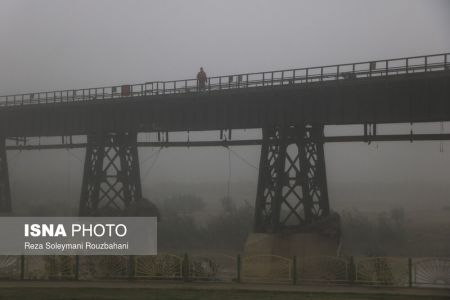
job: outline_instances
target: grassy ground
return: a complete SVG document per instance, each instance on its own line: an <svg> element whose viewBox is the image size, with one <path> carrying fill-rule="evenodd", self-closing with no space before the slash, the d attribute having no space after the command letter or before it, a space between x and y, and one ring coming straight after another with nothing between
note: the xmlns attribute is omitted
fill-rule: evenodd
<svg viewBox="0 0 450 300"><path fill-rule="evenodd" d="M0 288L0 300L16 300L20 299L39 300L86 300L90 299L107 300L123 300L127 299L140 300L195 300L199 299L216 300L275 300L301 300L305 299L318 300L370 300L374 299L381 300L441 300L448 299L447 297L398 295L388 295L374 294L368 295L339 293L341 294L299 292L269 292L212 290L214 291L198 290L162 289L121 289L79 288L77 289L71 288Z"/></svg>

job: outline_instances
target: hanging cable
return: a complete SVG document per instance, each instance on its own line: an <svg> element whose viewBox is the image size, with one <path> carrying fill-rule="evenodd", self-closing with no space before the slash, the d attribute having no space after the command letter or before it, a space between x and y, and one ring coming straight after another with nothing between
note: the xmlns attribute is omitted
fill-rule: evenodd
<svg viewBox="0 0 450 300"><path fill-rule="evenodd" d="M144 174L143 178L142 179L142 180L146 178L155 165L158 159L160 153L163 147L160 147L156 153L155 152L155 157L152 163L149 167Z"/></svg>
<svg viewBox="0 0 450 300"><path fill-rule="evenodd" d="M18 163L20 157L21 151L18 151L15 156L14 156L12 160L13 162L9 167L9 168L8 172L10 177L12 177L13 172L14 173ZM10 171L15 170L12 172Z"/></svg>
<svg viewBox="0 0 450 300"><path fill-rule="evenodd" d="M69 150L68 153L67 158L68 166L67 176L67 195L66 202L67 200L70 204L71 197L70 184L70 179L71 165L70 158L71 154Z"/></svg>
<svg viewBox="0 0 450 300"><path fill-rule="evenodd" d="M142 164L143 164L150 159L155 156L158 152L159 151L151 151L151 153L144 159L139 163Z"/></svg>
<svg viewBox="0 0 450 300"><path fill-rule="evenodd" d="M228 152L228 174L227 191L227 198L230 199L230 195L231 181L231 152L229 148L227 146Z"/></svg>
<svg viewBox="0 0 450 300"><path fill-rule="evenodd" d="M238 153L227 147L228 151L230 152L243 162L249 166L257 171L258 171L258 167L257 167L238 154Z"/></svg>
<svg viewBox="0 0 450 300"><path fill-rule="evenodd" d="M70 148L69 150L68 148L66 149L69 154L73 157L80 161L81 162L83 162L83 160L72 152Z"/></svg>

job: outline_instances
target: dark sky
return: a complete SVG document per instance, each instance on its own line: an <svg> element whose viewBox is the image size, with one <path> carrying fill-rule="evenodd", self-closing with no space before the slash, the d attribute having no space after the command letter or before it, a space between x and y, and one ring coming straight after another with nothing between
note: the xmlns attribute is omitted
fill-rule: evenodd
<svg viewBox="0 0 450 300"><path fill-rule="evenodd" d="M232 0L128 1L0 0L0 94L83 88L160 80L184 79L194 77L199 67L203 66L209 75L217 75L362 61L446 52L450 52L450 1L405 1L296 1ZM328 179L331 191L342 184L401 182L418 183L432 182L447 185L450 172L450 145L446 144L442 153L438 142L426 143L335 144L326 146ZM225 182L228 175L228 150L218 148L192 149L163 149L152 169L153 158L142 164L144 186L169 181L193 183L214 181ZM55 180L71 192L76 200L80 187L82 163L75 157L83 158L83 150L26 153L10 152L9 158L13 188L18 196L29 179L50 186ZM233 181L256 183L256 171L231 155ZM259 151L256 146L233 149L254 165L258 164ZM425 127L414 124L414 131L440 132L440 124L431 124ZM149 156L151 149L141 150L141 160ZM342 134L355 129L329 128ZM409 132L410 124L393 129ZM240 135L255 137L259 132L247 132ZM219 133L211 133L204 137L216 138ZM444 132L450 131L450 124L444 124ZM388 127L381 127L386 132L394 132Z"/></svg>

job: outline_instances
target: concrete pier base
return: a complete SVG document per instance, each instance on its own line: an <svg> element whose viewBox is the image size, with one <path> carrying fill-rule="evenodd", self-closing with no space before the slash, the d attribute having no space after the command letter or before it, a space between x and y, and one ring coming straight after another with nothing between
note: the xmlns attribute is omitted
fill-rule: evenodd
<svg viewBox="0 0 450 300"><path fill-rule="evenodd" d="M242 273L243 280L250 282L253 280L260 281L267 280L281 282L288 282L293 280L292 258L296 255L298 264L301 264L303 258L323 256L330 257L335 257L339 256L339 240L338 236L325 235L318 233L292 233L278 234L254 233L249 235L244 250Z"/></svg>
<svg viewBox="0 0 450 300"><path fill-rule="evenodd" d="M305 228L304 232L291 232L269 233L254 233L250 234L246 242L244 250L244 255L275 255L290 258L294 256L300 257L323 256L340 256L340 216L336 213L332 213L327 217Z"/></svg>
<svg viewBox="0 0 450 300"><path fill-rule="evenodd" d="M301 233L279 234L253 233L248 236L244 250L244 254L247 256L252 255L275 255L290 258L294 256L300 257L315 256L339 256L339 238L336 236L325 236L318 233Z"/></svg>

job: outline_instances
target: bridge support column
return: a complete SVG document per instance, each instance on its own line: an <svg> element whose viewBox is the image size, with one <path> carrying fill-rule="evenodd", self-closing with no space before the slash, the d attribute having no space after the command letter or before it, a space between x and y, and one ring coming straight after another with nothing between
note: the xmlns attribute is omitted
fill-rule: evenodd
<svg viewBox="0 0 450 300"><path fill-rule="evenodd" d="M7 157L5 143L5 138L0 138L0 213L10 213L12 209L11 199L8 168Z"/></svg>
<svg viewBox="0 0 450 300"><path fill-rule="evenodd" d="M257 195L255 210L255 216L254 231L258 233L276 233L284 230L301 232L310 225L329 215L329 208L323 144L323 125L313 125L293 127L263 129L263 142L261 150Z"/></svg>
<svg viewBox="0 0 450 300"><path fill-rule="evenodd" d="M137 144L137 133L110 133L102 135L89 135L88 137L81 195L79 211L80 216L106 215L111 216L120 216L125 214L128 207L141 199L142 195Z"/></svg>

